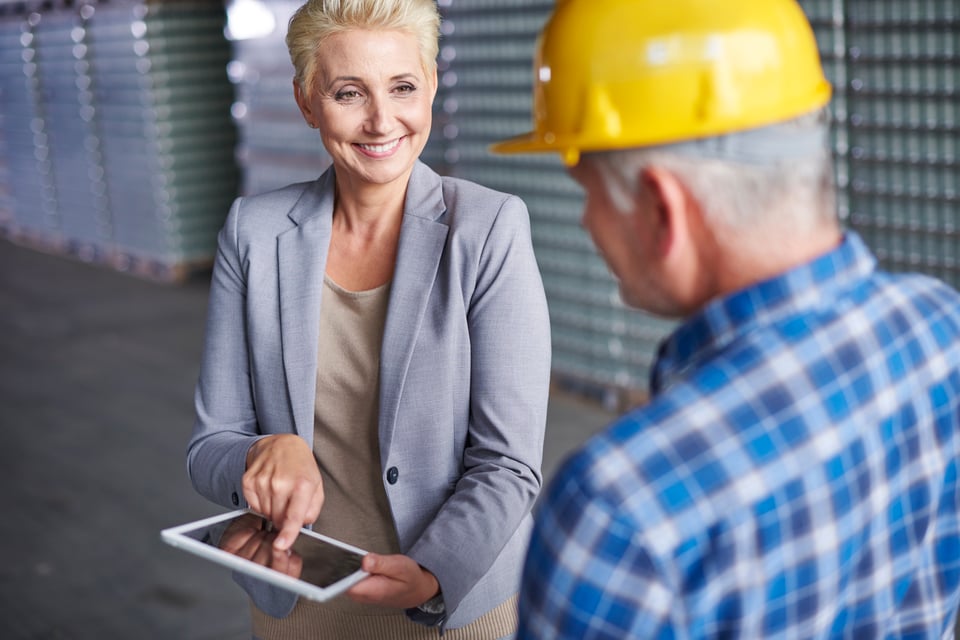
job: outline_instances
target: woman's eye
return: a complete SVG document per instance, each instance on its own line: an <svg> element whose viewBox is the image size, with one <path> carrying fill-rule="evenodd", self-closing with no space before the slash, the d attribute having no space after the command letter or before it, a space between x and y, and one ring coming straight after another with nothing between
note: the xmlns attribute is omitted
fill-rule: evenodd
<svg viewBox="0 0 960 640"><path fill-rule="evenodd" d="M407 84L403 84L398 86L395 90L399 93L411 93L416 91L416 87L412 85Z"/></svg>
<svg viewBox="0 0 960 640"><path fill-rule="evenodd" d="M358 91L349 89L338 91L334 96L337 101L346 101L353 100L359 97L360 93Z"/></svg>

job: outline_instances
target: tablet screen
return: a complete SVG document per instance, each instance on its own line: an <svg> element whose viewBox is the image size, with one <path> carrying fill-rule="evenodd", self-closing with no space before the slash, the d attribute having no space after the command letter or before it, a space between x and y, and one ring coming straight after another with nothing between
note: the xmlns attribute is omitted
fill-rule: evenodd
<svg viewBox="0 0 960 640"><path fill-rule="evenodd" d="M304 532L300 533L288 552L279 552L273 549L273 541L277 534L268 520L256 514L247 512L206 526L182 530L181 534L203 543L289 576L322 588L326 588L358 571L361 565L362 555L351 550L330 543Z"/></svg>

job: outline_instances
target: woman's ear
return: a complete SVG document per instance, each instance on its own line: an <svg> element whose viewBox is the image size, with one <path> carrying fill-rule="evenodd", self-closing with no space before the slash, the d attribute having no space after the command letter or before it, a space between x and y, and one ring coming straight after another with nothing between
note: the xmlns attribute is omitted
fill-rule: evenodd
<svg viewBox="0 0 960 640"><path fill-rule="evenodd" d="M432 78L432 90L431 101L435 98L438 90L438 71L436 65L433 66L432 74L428 74L428 78Z"/></svg>
<svg viewBox="0 0 960 640"><path fill-rule="evenodd" d="M311 128L315 128L314 116L313 116L309 101L304 94L300 84L296 78L292 81L295 100L301 112L307 123Z"/></svg>

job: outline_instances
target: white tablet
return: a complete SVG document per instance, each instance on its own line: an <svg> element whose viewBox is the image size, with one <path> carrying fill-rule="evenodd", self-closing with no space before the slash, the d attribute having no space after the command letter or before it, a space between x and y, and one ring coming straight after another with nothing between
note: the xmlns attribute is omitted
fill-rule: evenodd
<svg viewBox="0 0 960 640"><path fill-rule="evenodd" d="M288 552L276 552L271 545L277 533L267 519L249 510L243 509L162 530L161 538L169 544L240 572L294 592L311 600L323 602L341 593L368 575L359 567L366 551L303 528Z"/></svg>

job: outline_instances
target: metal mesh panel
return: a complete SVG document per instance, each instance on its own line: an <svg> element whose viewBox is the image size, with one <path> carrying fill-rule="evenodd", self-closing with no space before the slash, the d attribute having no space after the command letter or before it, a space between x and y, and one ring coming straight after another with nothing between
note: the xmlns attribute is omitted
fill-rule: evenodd
<svg viewBox="0 0 960 640"><path fill-rule="evenodd" d="M851 226L860 230L885 265L892 270L922 270L960 286L960 236L957 229L960 129L957 112L960 107L960 10L955 0L898 1L850 0L846 4L849 91L848 108Z"/></svg>
<svg viewBox="0 0 960 640"><path fill-rule="evenodd" d="M849 216L849 199L847 193L849 179L847 122L848 118L847 94L846 38L844 8L844 0L800 0L799 3L808 17L816 38L825 74L833 89L833 96L828 109L832 120L831 134L834 152L834 160L838 193L837 202L839 216L845 221Z"/></svg>

